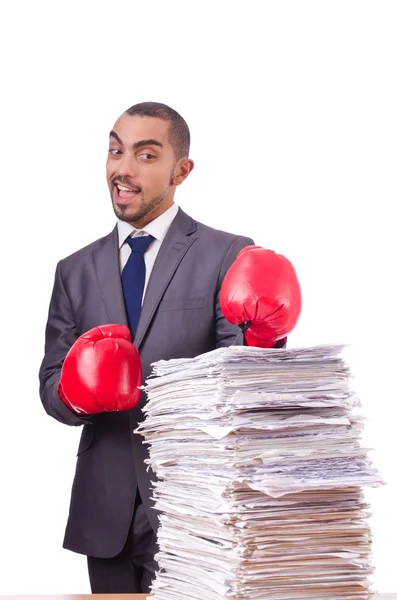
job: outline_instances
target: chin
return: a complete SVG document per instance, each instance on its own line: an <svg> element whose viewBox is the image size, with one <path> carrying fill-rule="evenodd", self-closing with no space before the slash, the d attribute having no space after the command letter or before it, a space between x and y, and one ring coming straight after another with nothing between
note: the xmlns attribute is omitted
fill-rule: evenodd
<svg viewBox="0 0 397 600"><path fill-rule="evenodd" d="M117 205L115 206L114 207L114 211L116 216L119 220L124 221L129 223L133 223L140 220L141 219L143 215L135 211L129 210L126 206L121 207Z"/></svg>
<svg viewBox="0 0 397 600"><path fill-rule="evenodd" d="M114 212L118 219L125 221L129 221L132 218L134 218L134 216L128 208L127 206L121 206L114 202L113 206Z"/></svg>

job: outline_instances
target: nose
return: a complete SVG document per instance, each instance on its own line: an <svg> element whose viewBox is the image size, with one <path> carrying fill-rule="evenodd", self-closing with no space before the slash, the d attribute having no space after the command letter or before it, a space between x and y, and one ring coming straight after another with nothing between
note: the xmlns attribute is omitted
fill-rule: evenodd
<svg viewBox="0 0 397 600"><path fill-rule="evenodd" d="M136 179L138 172L138 166L134 158L127 153L124 153L122 157L119 160L117 164L117 169L118 175L128 177L132 179Z"/></svg>

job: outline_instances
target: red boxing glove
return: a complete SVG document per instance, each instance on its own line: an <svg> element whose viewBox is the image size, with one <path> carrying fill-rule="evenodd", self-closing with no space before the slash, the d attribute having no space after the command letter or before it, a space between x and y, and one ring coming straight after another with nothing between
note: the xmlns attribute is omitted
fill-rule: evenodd
<svg viewBox="0 0 397 600"><path fill-rule="evenodd" d="M301 294L300 287L294 267L287 258L272 251L256 246L248 246L240 251L236 259L227 272L222 285L220 295L220 303L223 314L228 321L241 327L245 333L245 338L248 345L268 348L273 346L293 330L299 317L301 309Z"/></svg>
<svg viewBox="0 0 397 600"><path fill-rule="evenodd" d="M63 363L60 380L58 384L58 395L67 407L79 414L93 414L131 409L138 403L141 392L138 388L142 383L142 369L140 357L137 349L131 342L130 331L124 325L110 324L93 328L78 338L69 351Z"/></svg>

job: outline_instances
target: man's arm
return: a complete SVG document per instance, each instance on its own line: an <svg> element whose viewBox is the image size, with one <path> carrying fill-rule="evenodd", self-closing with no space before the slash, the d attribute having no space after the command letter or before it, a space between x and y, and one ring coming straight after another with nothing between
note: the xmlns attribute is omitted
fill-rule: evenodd
<svg viewBox="0 0 397 600"><path fill-rule="evenodd" d="M81 417L69 410L59 397L57 391L57 384L60 378L62 365L66 355L78 337L69 300L63 283L61 262L57 265L53 290L49 308L49 312L45 335L45 355L39 371L40 389L40 398L47 413L58 421L68 425L81 425L88 422L86 416Z"/></svg>
<svg viewBox="0 0 397 600"><path fill-rule="evenodd" d="M245 247L255 245L254 241L250 238L240 236L234 240L224 258L219 275L217 287L216 310L216 319L215 323L216 337L216 348L234 345L246 345L244 334L240 328L228 322L222 312L220 305L220 291L224 277L240 251ZM287 336L282 339L278 340L274 346L276 348L284 348L287 344Z"/></svg>
<svg viewBox="0 0 397 600"><path fill-rule="evenodd" d="M215 313L215 320L216 348L234 345L244 345L244 336L242 332L237 326L233 325L227 321L222 312L220 305L220 291L224 277L240 251L246 246L255 245L253 239L240 236L234 240L225 256L221 267L217 284L217 289Z"/></svg>

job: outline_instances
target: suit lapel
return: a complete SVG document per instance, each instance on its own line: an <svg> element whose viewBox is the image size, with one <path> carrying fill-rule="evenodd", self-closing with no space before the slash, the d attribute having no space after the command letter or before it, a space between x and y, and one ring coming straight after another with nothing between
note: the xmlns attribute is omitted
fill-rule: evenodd
<svg viewBox="0 0 397 600"><path fill-rule="evenodd" d="M137 348L139 348L157 308L160 301L178 266L188 250L197 238L197 235L193 235L197 230L196 223L180 209L179 210L166 235L163 241L156 259L148 284L134 341Z"/></svg>
<svg viewBox="0 0 397 600"><path fill-rule="evenodd" d="M168 231L159 251L149 280L135 337L134 344L139 348L160 301L177 268L187 251L197 238L194 234L197 230L196 223L185 213L180 208ZM110 323L128 325L128 321L124 301L120 273L117 225L110 234L101 240L99 248L93 251L93 258L100 296L105 307Z"/></svg>
<svg viewBox="0 0 397 600"><path fill-rule="evenodd" d="M99 248L93 251L93 257L100 296L104 305L109 319L109 323L128 325L128 321L125 308L121 282L119 260L118 236L117 225L110 234L101 240Z"/></svg>

